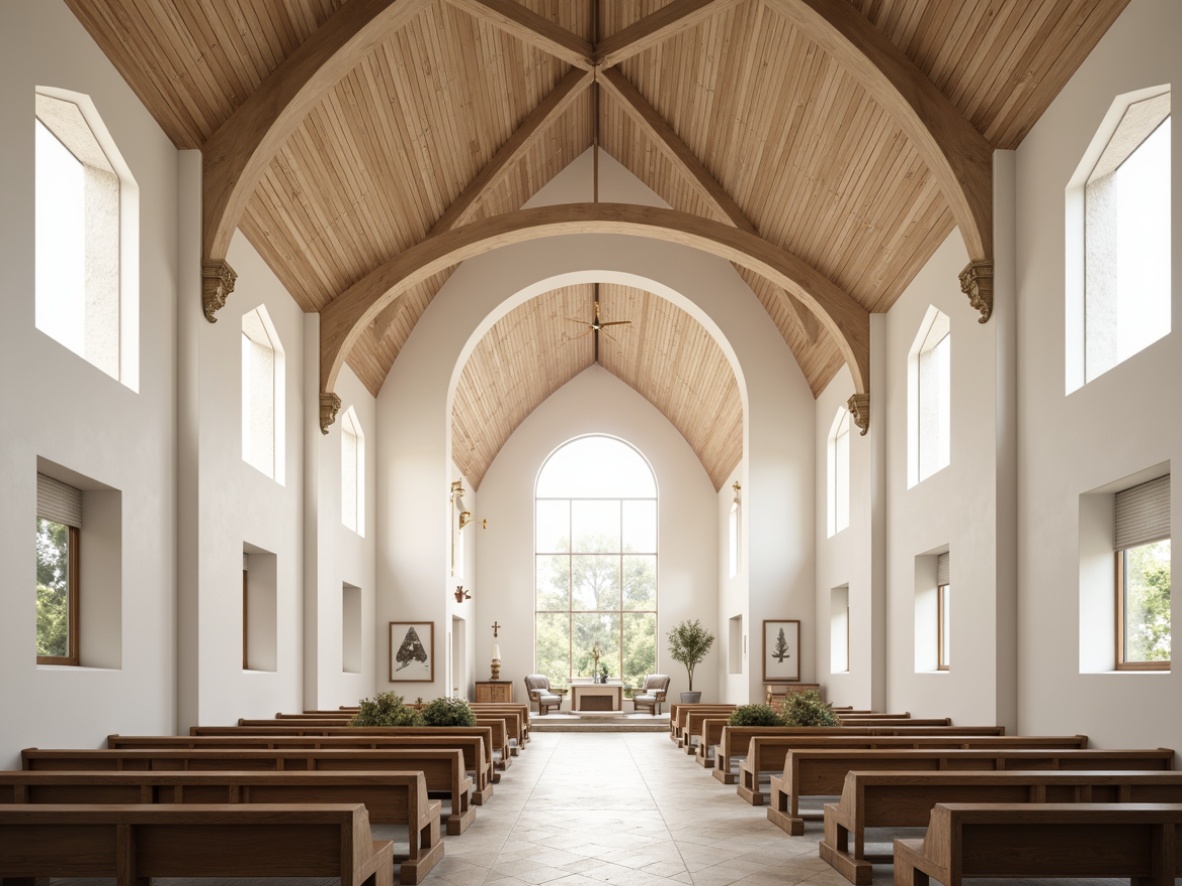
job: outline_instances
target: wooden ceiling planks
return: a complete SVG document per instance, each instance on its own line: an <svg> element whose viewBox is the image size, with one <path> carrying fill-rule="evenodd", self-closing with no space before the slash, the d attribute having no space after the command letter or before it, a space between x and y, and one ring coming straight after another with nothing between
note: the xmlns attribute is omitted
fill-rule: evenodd
<svg viewBox="0 0 1182 886"><path fill-rule="evenodd" d="M769 242L795 252L871 311L887 311L954 226L948 203L915 146L853 76L764 0L729 1L704 14L693 0L511 0L542 21L549 36L511 35L469 5L432 0L418 16L362 59L325 95L276 153L248 203L239 226L304 310L318 310L378 265L423 240L571 68L537 47L609 41L660 9L671 19L688 12L691 25L624 60L616 69L691 152L675 161L607 88L598 91L599 120L595 121L596 87L584 88L494 178L464 218L474 221L517 210L590 145L598 130L602 147L678 211L720 220L744 216ZM340 8L345 0L170 0L65 0L178 147L198 148L266 78ZM906 55L995 148L1015 148L1129 0L847 0ZM400 297L365 331L348 362L375 394L424 309L450 274L447 270ZM841 367L840 352L799 305L762 279L741 272L794 354L815 394ZM694 425L673 392L705 383L697 365L679 368L612 345L603 358L680 424ZM644 293L613 294L646 316L645 349L689 334L678 353L693 351L695 336ZM532 351L560 347L553 328L533 317L513 333L513 379L533 367L520 336L534 333ZM696 166L718 181L732 209L707 196ZM690 442L715 477L717 440ZM478 433L483 419L457 417L465 433Z"/></svg>
<svg viewBox="0 0 1182 886"><path fill-rule="evenodd" d="M733 371L715 340L689 315L665 299L638 289L612 284L599 285L601 316L605 321L630 320L632 324L611 327L600 335L600 364L647 399L676 427L701 461L717 490L742 457L742 404ZM494 324L474 350L461 373L453 403L453 460L476 489L505 441L536 406L593 363L593 339L586 329L593 312L594 285L581 284L553 290L518 306Z"/></svg>

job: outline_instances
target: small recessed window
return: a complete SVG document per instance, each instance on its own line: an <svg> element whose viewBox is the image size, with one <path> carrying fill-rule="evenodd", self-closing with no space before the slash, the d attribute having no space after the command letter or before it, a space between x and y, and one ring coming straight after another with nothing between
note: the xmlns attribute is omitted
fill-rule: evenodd
<svg viewBox="0 0 1182 886"><path fill-rule="evenodd" d="M284 350L264 305L242 315L242 435L244 460L269 477L282 484L284 480L284 387L285 373Z"/></svg>
<svg viewBox="0 0 1182 886"><path fill-rule="evenodd" d="M1168 475L1120 492L1115 495L1115 575L1117 618L1117 669L1169 669L1171 657L1171 557L1169 496L1170 480Z"/></svg>
<svg viewBox="0 0 1182 886"><path fill-rule="evenodd" d="M348 528L364 537L365 496L364 492L365 476L365 459L364 436L354 409L351 407L344 412L342 421L341 454L341 490L342 522Z"/></svg>
<svg viewBox="0 0 1182 886"><path fill-rule="evenodd" d="M138 388L138 283L136 258L138 204L136 186L88 97L54 90L52 94L37 92L34 127L35 233L35 327L101 370L134 390Z"/></svg>
<svg viewBox="0 0 1182 886"><path fill-rule="evenodd" d="M919 330L909 356L909 486L914 486L950 464L951 398L951 351L950 318L931 305Z"/></svg>
<svg viewBox="0 0 1182 886"><path fill-rule="evenodd" d="M835 417L828 441L828 534L830 538L849 526L849 471L850 413L844 408L839 410Z"/></svg>

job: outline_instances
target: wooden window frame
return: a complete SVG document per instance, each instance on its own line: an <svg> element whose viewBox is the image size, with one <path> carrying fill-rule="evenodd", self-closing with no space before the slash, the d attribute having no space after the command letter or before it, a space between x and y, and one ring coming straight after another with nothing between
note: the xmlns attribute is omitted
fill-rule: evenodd
<svg viewBox="0 0 1182 886"><path fill-rule="evenodd" d="M79 615L80 581L80 528L67 524L67 547L68 569L67 580L68 602L68 654L64 656L37 656L37 665L80 666Z"/></svg>
<svg viewBox="0 0 1182 886"><path fill-rule="evenodd" d="M946 660L944 652L945 648L945 609L948 604L947 597L951 583L937 586L937 670L946 672L950 670L950 661Z"/></svg>
<svg viewBox="0 0 1182 886"><path fill-rule="evenodd" d="M1125 661L1125 614L1126 608L1125 589L1125 558L1126 550L1118 550L1114 552L1115 622L1115 643L1116 655L1115 670L1120 671L1171 671L1171 661Z"/></svg>

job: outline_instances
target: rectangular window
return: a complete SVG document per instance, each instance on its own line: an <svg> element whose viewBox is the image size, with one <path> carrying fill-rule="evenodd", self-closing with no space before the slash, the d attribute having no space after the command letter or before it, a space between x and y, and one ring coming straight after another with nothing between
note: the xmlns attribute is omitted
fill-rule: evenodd
<svg viewBox="0 0 1182 886"><path fill-rule="evenodd" d="M1115 495L1115 571L1117 638L1117 668L1131 670L1169 670L1171 657L1170 590L1171 555L1169 502L1170 480L1168 475L1120 492Z"/></svg>
<svg viewBox="0 0 1182 886"><path fill-rule="evenodd" d="M76 666L80 664L78 626L79 598L79 564L80 530L82 518L82 491L45 475L38 474L36 559L37 664L70 665Z"/></svg>

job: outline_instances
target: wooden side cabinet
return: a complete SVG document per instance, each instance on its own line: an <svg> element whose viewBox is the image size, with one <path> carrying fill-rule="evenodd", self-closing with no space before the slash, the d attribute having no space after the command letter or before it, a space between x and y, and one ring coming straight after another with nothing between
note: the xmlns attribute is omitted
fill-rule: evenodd
<svg viewBox="0 0 1182 886"><path fill-rule="evenodd" d="M489 681L481 682L476 682L476 703L512 703L513 681Z"/></svg>

